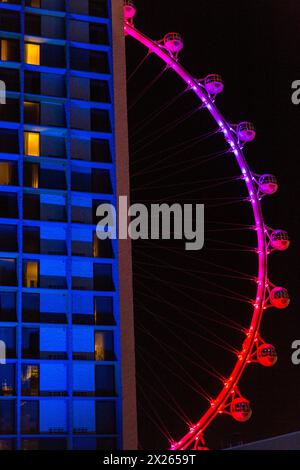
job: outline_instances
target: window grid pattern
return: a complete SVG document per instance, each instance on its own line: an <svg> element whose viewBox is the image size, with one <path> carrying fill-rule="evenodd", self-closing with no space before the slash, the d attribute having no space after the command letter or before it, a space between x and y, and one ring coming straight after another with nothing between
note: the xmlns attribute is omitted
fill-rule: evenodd
<svg viewBox="0 0 300 470"><path fill-rule="evenodd" d="M7 105L0 106L0 242L0 336L7 344L7 361L0 371L0 449L107 449L121 448L122 439L119 316L117 244L100 242L95 235L95 209L100 202L115 202L116 193L112 88L112 63L110 1L28 0L0 1L0 32L1 50L0 73L7 83Z"/></svg>

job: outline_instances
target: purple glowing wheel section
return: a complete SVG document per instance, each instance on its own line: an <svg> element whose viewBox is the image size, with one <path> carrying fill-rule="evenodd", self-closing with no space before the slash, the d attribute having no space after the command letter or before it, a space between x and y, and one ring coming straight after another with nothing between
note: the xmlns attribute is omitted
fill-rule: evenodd
<svg viewBox="0 0 300 470"><path fill-rule="evenodd" d="M182 36L177 33L167 33L161 41L154 41L136 29L133 24L133 19L136 12L135 7L132 1L125 1L125 23L124 27L125 35L133 38L158 57L181 78L188 88L192 90L214 119L234 155L240 169L241 177L245 183L253 212L257 237L257 247L258 265L256 298L253 303L253 312L249 327L245 333L245 338L242 349L237 355L236 363L229 377L224 383L221 392L210 404L210 406L197 422L187 432L179 442L171 442L171 450L180 450L193 449L206 450L203 433L213 420L220 414L230 414L236 421L243 422L249 420L252 413L250 402L239 393L238 386L239 381L248 363L255 362L267 367L274 365L278 359L275 347L261 339L259 331L263 314L266 308L273 307L280 309L286 308L290 301L289 295L286 289L272 285L268 279L268 256L272 249L282 251L288 248L290 241L287 233L282 230L270 230L265 225L261 205L261 199L265 196L273 194L278 188L277 180L272 174L256 175L252 173L246 161L243 150L245 144L255 139L256 133L253 123L243 122L237 125L230 125L218 109L215 103L215 98L217 94L223 91L224 85L221 75L215 74L208 75L204 80L195 79L178 61L178 55L184 46Z"/></svg>

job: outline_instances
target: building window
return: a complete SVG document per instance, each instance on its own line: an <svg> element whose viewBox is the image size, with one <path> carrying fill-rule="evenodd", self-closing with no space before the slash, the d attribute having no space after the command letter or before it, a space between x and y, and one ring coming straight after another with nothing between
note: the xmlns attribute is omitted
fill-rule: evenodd
<svg viewBox="0 0 300 470"><path fill-rule="evenodd" d="M0 261L0 284L3 285L12 286L16 286L17 284L16 262L16 260L14 259L1 258Z"/></svg>
<svg viewBox="0 0 300 470"><path fill-rule="evenodd" d="M21 0L1 0L1 3L18 4L21 4Z"/></svg>
<svg viewBox="0 0 300 470"><path fill-rule="evenodd" d="M5 10L1 10L0 21L0 30L11 32L21 33L20 32L20 13L18 12Z"/></svg>
<svg viewBox="0 0 300 470"><path fill-rule="evenodd" d="M1 42L1 61L8 61L9 59L9 51L8 40L4 39L2 39Z"/></svg>
<svg viewBox="0 0 300 470"><path fill-rule="evenodd" d="M35 434L39 432L39 401L23 401L21 408L21 432L25 434L31 434L31 433Z"/></svg>
<svg viewBox="0 0 300 470"><path fill-rule="evenodd" d="M67 396L67 371L68 373L67 365L62 363L52 363L42 363L40 366L40 394L43 396Z"/></svg>
<svg viewBox="0 0 300 470"><path fill-rule="evenodd" d="M3 396L13 396L15 393L15 365L13 364L5 364L1 366L0 371L0 395Z"/></svg>
<svg viewBox="0 0 300 470"><path fill-rule="evenodd" d="M39 253L40 251L40 227L24 226L23 229L23 251L27 253Z"/></svg>
<svg viewBox="0 0 300 470"><path fill-rule="evenodd" d="M101 361L114 360L114 342L113 333L108 331L95 331L94 336L94 343L95 361Z"/></svg>
<svg viewBox="0 0 300 470"><path fill-rule="evenodd" d="M24 262L23 273L23 277L24 275L23 281L24 287L31 288L37 288L39 283L39 265L37 261L26 261Z"/></svg>
<svg viewBox="0 0 300 470"><path fill-rule="evenodd" d="M37 365L33 365L23 364L22 367L21 384L22 382L22 395L25 396L38 396L39 394L39 366Z"/></svg>
<svg viewBox="0 0 300 470"><path fill-rule="evenodd" d="M34 124L40 124L40 103L36 102L30 102L26 101L25 103L24 101L24 119L25 123Z"/></svg>
<svg viewBox="0 0 300 470"><path fill-rule="evenodd" d="M1 47L1 61L18 61L19 59L19 43L17 40L9 39L1 39L0 43Z"/></svg>
<svg viewBox="0 0 300 470"><path fill-rule="evenodd" d="M25 71L24 77L24 81L25 93L36 94L41 94L41 76L43 75L37 72Z"/></svg>
<svg viewBox="0 0 300 470"><path fill-rule="evenodd" d="M89 13L91 16L100 17L104 17L104 18L108 16L107 0L89 0Z"/></svg>
<svg viewBox="0 0 300 470"><path fill-rule="evenodd" d="M5 450L14 450L15 448L15 440L13 439L0 439L0 451Z"/></svg>
<svg viewBox="0 0 300 470"><path fill-rule="evenodd" d="M0 185L4 185L5 186L9 185L12 186L16 186L18 183L18 166L16 162L2 161L1 160L0 167Z"/></svg>
<svg viewBox="0 0 300 470"><path fill-rule="evenodd" d="M90 399L86 400L79 399L75 399L73 402L73 432L80 434L90 434L95 433L95 429L96 425L95 420L95 401Z"/></svg>
<svg viewBox="0 0 300 470"><path fill-rule="evenodd" d="M70 47L70 65L72 69L77 70L90 72L101 73L110 73L110 68L107 53L102 51L92 51L81 48Z"/></svg>
<svg viewBox="0 0 300 470"><path fill-rule="evenodd" d="M25 43L25 61L27 64L34 65L40 65L40 45L38 44L29 43Z"/></svg>
<svg viewBox="0 0 300 470"><path fill-rule="evenodd" d="M0 241L1 251L10 252L17 252L18 250L17 226L15 225L0 224Z"/></svg>
<svg viewBox="0 0 300 470"><path fill-rule="evenodd" d="M60 196L49 194L42 194L41 199L40 209L41 220L50 221L66 221L67 216L66 207L66 200L64 196Z"/></svg>
<svg viewBox="0 0 300 470"><path fill-rule="evenodd" d="M95 392L97 396L115 396L115 371L114 366L108 365L95 365Z"/></svg>
<svg viewBox="0 0 300 470"><path fill-rule="evenodd" d="M104 81L92 79L90 81L90 91L91 99L92 101L109 103L111 101L109 85L107 81Z"/></svg>
<svg viewBox="0 0 300 470"><path fill-rule="evenodd" d="M41 359L67 359L68 355L67 350L67 329L63 327L57 325L52 327L42 326L40 329L40 340L39 344L40 354ZM57 371L59 375L59 368Z"/></svg>
<svg viewBox="0 0 300 470"><path fill-rule="evenodd" d="M105 357L104 334L100 332L96 332L95 335L95 360L98 361L103 361Z"/></svg>
<svg viewBox="0 0 300 470"><path fill-rule="evenodd" d="M16 162L2 161L0 163L0 185L13 185L13 186L18 184L18 169L17 164Z"/></svg>
<svg viewBox="0 0 300 470"><path fill-rule="evenodd" d="M40 338L39 329L37 328L23 328L22 331L22 357L25 358L36 359L40 358Z"/></svg>
<svg viewBox="0 0 300 470"><path fill-rule="evenodd" d="M52 436L51 438L47 437L48 438L32 439L34 438L28 439L22 439L21 444L21 449L24 450L47 450L45 451L54 450L67 450L67 439L53 438Z"/></svg>
<svg viewBox="0 0 300 470"><path fill-rule="evenodd" d="M12 327L0 327L0 336L1 340L5 343L6 347L6 358L9 359L16 358L16 329Z"/></svg>
<svg viewBox="0 0 300 470"><path fill-rule="evenodd" d="M31 36L41 36L41 16L36 14L25 13L25 34Z"/></svg>
<svg viewBox="0 0 300 470"><path fill-rule="evenodd" d="M0 162L0 185L10 185L11 183L11 173L12 168L10 164L7 162Z"/></svg>
<svg viewBox="0 0 300 470"><path fill-rule="evenodd" d="M114 283L112 270L112 266L108 264L101 264L95 263L93 267L93 271L94 289L100 291L114 291Z"/></svg>
<svg viewBox="0 0 300 470"><path fill-rule="evenodd" d="M16 294L13 292L2 292L4 291L0 292L0 317L1 321L7 322L12 322L16 321Z"/></svg>
<svg viewBox="0 0 300 470"><path fill-rule="evenodd" d="M95 161L107 163L111 162L112 160L110 145L109 141L101 139L96 139L92 138L91 141L91 157L92 161Z"/></svg>
<svg viewBox="0 0 300 470"><path fill-rule="evenodd" d="M96 426L96 430L97 434L114 434L116 431L116 414L115 403L112 401L104 401L100 400L95 402Z"/></svg>
<svg viewBox="0 0 300 470"><path fill-rule="evenodd" d="M40 419L39 428L41 433L50 434L62 434L67 432L67 425L68 409L66 400L54 399L44 399L40 401Z"/></svg>
<svg viewBox="0 0 300 470"><path fill-rule="evenodd" d="M41 168L40 171L40 187L44 188L53 189L57 189L62 190L66 189L67 185L66 180L66 176L65 171L55 170L57 169L47 168L48 169Z"/></svg>
<svg viewBox="0 0 300 470"><path fill-rule="evenodd" d="M4 218L18 218L18 206L17 195L13 193L9 193L3 192L4 193L0 193L0 216Z"/></svg>
<svg viewBox="0 0 300 470"><path fill-rule="evenodd" d="M35 132L24 132L24 152L26 155L33 156L40 156L40 134Z"/></svg>
<svg viewBox="0 0 300 470"><path fill-rule="evenodd" d="M39 186L39 166L37 165L33 165L32 168L32 188L33 188L37 189Z"/></svg>
<svg viewBox="0 0 300 470"><path fill-rule="evenodd" d="M106 25L102 25L97 23L90 23L89 26L89 35L90 43L95 44L100 44L107 45L108 43L108 33Z"/></svg>
<svg viewBox="0 0 300 470"><path fill-rule="evenodd" d="M99 239L96 232L94 232L93 239L93 256L99 258L113 258L114 254L112 244L110 239L102 240Z"/></svg>
<svg viewBox="0 0 300 470"><path fill-rule="evenodd" d="M26 6L29 6L33 8L41 8L41 1L39 0L26 0Z"/></svg>
<svg viewBox="0 0 300 470"><path fill-rule="evenodd" d="M0 434L11 434L15 433L15 404L16 406L15 400L1 400L0 403Z"/></svg>
<svg viewBox="0 0 300 470"><path fill-rule="evenodd" d="M113 297L98 296L94 298L94 315L96 322L96 324L109 325L115 325L114 312Z"/></svg>
<svg viewBox="0 0 300 470"><path fill-rule="evenodd" d="M24 175L23 182L24 186L26 186L31 187L36 189L39 188L39 165L31 163L25 162L24 165Z"/></svg>
<svg viewBox="0 0 300 470"><path fill-rule="evenodd" d="M22 450L38 450L40 449L39 444L39 439L22 439L22 444L21 442L22 448L21 446Z"/></svg>
<svg viewBox="0 0 300 470"><path fill-rule="evenodd" d="M18 131L7 129L0 129L0 152L3 153L9 153L18 154L19 152L19 146Z"/></svg>
<svg viewBox="0 0 300 470"><path fill-rule="evenodd" d="M24 219L33 220L39 220L40 218L40 195L30 194L24 194L23 201L23 215Z"/></svg>
<svg viewBox="0 0 300 470"><path fill-rule="evenodd" d="M23 293L22 296L22 319L24 323L39 323L40 321L40 294L33 294Z"/></svg>
<svg viewBox="0 0 300 470"><path fill-rule="evenodd" d="M1 121L14 122L19 122L20 120L20 109L19 100L17 99L6 98L6 103L0 107L0 119Z"/></svg>
<svg viewBox="0 0 300 470"><path fill-rule="evenodd" d="M3 80L6 86L6 91L14 91L19 92L20 90L19 69L1 68L1 80Z"/></svg>

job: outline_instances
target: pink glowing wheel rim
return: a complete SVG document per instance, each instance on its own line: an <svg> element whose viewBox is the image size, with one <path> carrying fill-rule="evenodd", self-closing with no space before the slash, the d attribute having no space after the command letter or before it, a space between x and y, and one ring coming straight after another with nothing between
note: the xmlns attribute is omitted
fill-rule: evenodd
<svg viewBox="0 0 300 470"><path fill-rule="evenodd" d="M216 93L223 91L223 82L220 76L215 74L209 75L206 80L200 81L194 78L178 61L178 54L183 46L182 37L175 32L165 36L164 40L158 42L151 39L134 27L133 18L135 11L133 3L128 1L125 5L125 35L131 37L144 46L149 52L153 53L172 69L194 93L214 119L235 157L246 186L253 212L257 237L257 249L258 265L256 299L253 303L253 311L250 324L245 334L242 350L238 352L235 365L229 377L224 383L221 391L201 417L187 432L179 441L170 443L171 449L176 450L198 449L205 450L204 432L213 420L220 414L229 414L240 422L248 420L252 413L249 401L241 395L238 389L238 383L248 363L257 362L265 366L276 364L277 356L275 348L261 339L259 332L264 311L269 307L284 308L288 306L290 300L287 290L282 287L277 287L269 282L268 275L268 256L273 249L284 251L289 246L288 235L283 231L274 231L265 225L261 204L261 200L264 195L273 194L278 188L276 178L272 175L255 175L251 170L245 158L243 150L244 145L255 138L255 130L252 123L243 122L236 126L229 124L217 107L212 92Z"/></svg>

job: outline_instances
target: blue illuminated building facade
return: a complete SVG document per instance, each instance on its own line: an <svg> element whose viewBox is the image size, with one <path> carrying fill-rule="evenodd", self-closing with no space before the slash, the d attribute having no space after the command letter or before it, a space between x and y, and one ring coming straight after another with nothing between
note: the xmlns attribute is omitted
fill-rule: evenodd
<svg viewBox="0 0 300 470"><path fill-rule="evenodd" d="M0 79L6 83L6 104L0 105L0 339L6 343L6 365L0 365L0 449L115 449L124 447L124 422L131 423L125 413L123 393L122 362L123 358L120 312L120 263L118 242L114 240L100 241L96 235L96 207L103 202L116 202L118 191L116 137L116 120L113 41L113 7L109 0L0 0ZM119 8L118 14L121 19L121 1L113 0Z"/></svg>

